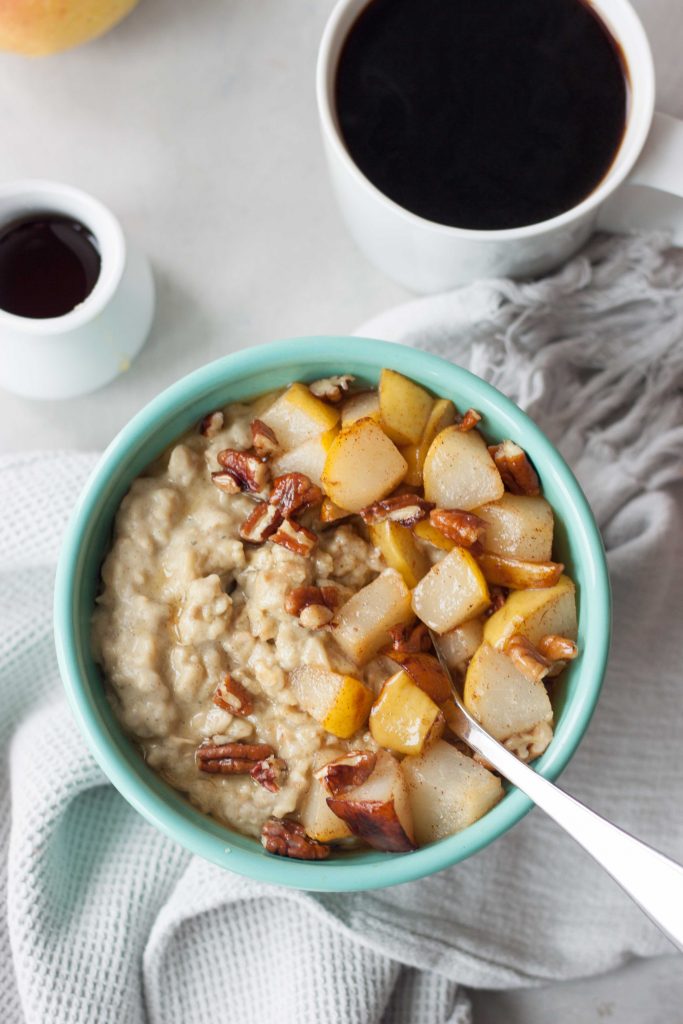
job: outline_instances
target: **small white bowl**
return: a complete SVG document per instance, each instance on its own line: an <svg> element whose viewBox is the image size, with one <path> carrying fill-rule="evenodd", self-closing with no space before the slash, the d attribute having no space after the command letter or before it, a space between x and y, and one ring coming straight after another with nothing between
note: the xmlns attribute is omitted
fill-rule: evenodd
<svg viewBox="0 0 683 1024"><path fill-rule="evenodd" d="M0 227L32 214L55 213L72 217L87 227L97 241L101 258L101 270L94 288L85 300L71 311L60 317L37 319L18 316L0 309L0 386L26 397L45 399L64 399L95 390L127 370L147 338L154 313L154 284L147 258L126 240L118 220L101 202L81 190L55 182L27 179L0 185Z"/></svg>

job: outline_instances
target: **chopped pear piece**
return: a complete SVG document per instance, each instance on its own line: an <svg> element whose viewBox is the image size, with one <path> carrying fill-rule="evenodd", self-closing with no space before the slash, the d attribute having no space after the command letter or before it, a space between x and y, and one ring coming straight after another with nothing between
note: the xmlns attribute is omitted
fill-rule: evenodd
<svg viewBox="0 0 683 1024"><path fill-rule="evenodd" d="M359 837L376 849L389 852L407 852L415 848L412 818L406 785L400 766L394 757L386 751L379 750L375 768L369 778L359 786L337 796L328 798L327 803L332 812L345 821L353 834Z"/></svg>
<svg viewBox="0 0 683 1024"><path fill-rule="evenodd" d="M295 697L301 708L322 725L324 729L332 734L345 739L351 736L366 723L373 700L373 694L361 681L351 676L340 674L321 667L313 666L301 666L290 673L289 680Z"/></svg>
<svg viewBox="0 0 683 1024"><path fill-rule="evenodd" d="M426 456L433 440L441 431L455 422L456 410L453 402L447 399L437 399L431 410L421 438L416 444L406 446L401 449L402 453L408 464L408 470L404 482L412 486L422 486L423 480L423 469Z"/></svg>
<svg viewBox="0 0 683 1024"><path fill-rule="evenodd" d="M418 756L405 757L400 767L406 780L417 842L421 844L432 842L461 831L480 818L503 797L503 788L499 778L445 741L439 740Z"/></svg>
<svg viewBox="0 0 683 1024"><path fill-rule="evenodd" d="M511 659L487 643L483 643L473 657L468 667L464 687L464 704L488 732L501 742L515 735L529 732L540 722L551 723L553 718L552 707L545 687L542 682L531 680L517 670Z"/></svg>
<svg viewBox="0 0 683 1024"><path fill-rule="evenodd" d="M392 641L388 630L393 626L409 623L414 618L411 606L411 594L401 575L393 569L387 569L374 580L356 593L338 610L332 624L334 637L343 650L358 664L364 664L381 648Z"/></svg>
<svg viewBox="0 0 683 1024"><path fill-rule="evenodd" d="M371 710L369 724L372 737L379 746L404 754L419 754L426 744L438 738L444 730L444 720L439 708L422 689L417 686L406 672L401 670L385 682Z"/></svg>
<svg viewBox="0 0 683 1024"><path fill-rule="evenodd" d="M517 591L510 594L501 608L488 619L484 628L484 640L494 647L502 648L511 636L518 633L526 637L534 644L538 644L543 636L551 634L577 639L577 622L575 588L571 579L564 574L555 586L549 588Z"/></svg>
<svg viewBox="0 0 683 1024"><path fill-rule="evenodd" d="M429 570L431 564L427 555L418 545L410 529L388 519L383 522L369 526L370 540L380 551L387 565L400 573L408 587L412 589Z"/></svg>
<svg viewBox="0 0 683 1024"><path fill-rule="evenodd" d="M380 423L380 412L379 395L377 391L368 391L352 395L344 401L341 411L341 424L343 429L359 419L368 418Z"/></svg>
<svg viewBox="0 0 683 1024"><path fill-rule="evenodd" d="M543 497L535 496L514 495L506 492L498 501L481 506L474 511L488 525L482 542L485 552L535 562L545 562L551 560L554 523L552 508Z"/></svg>
<svg viewBox="0 0 683 1024"><path fill-rule="evenodd" d="M439 642L439 647L449 667L458 672L463 672L468 662L482 642L484 633L484 627L480 618L470 620L442 635Z"/></svg>
<svg viewBox="0 0 683 1024"><path fill-rule="evenodd" d="M312 776L310 785L301 807L300 820L308 836L319 842L326 843L350 837L351 832L347 825L330 810L327 803L328 794L323 782L316 776L316 772L330 762L344 756L347 752L339 748L325 748L314 755L312 763Z"/></svg>
<svg viewBox="0 0 683 1024"><path fill-rule="evenodd" d="M436 437L430 446L425 459L423 471L425 497L441 508L469 511L481 505L500 499L504 492L503 482L483 439L477 431L462 432L456 424L445 428Z"/></svg>
<svg viewBox="0 0 683 1024"><path fill-rule="evenodd" d="M450 551L456 546L456 542L444 534L427 519L418 522L412 529L415 536L437 548L444 551Z"/></svg>
<svg viewBox="0 0 683 1024"><path fill-rule="evenodd" d="M374 420L363 418L342 429L333 442L329 450L322 475L323 487L327 495L335 504L352 512L357 512L386 496L397 487L405 475L407 464L396 447Z"/></svg>
<svg viewBox="0 0 683 1024"><path fill-rule="evenodd" d="M379 386L380 418L383 430L396 444L417 444L421 439L434 403L433 397L417 384L395 371L386 368L381 371Z"/></svg>
<svg viewBox="0 0 683 1024"><path fill-rule="evenodd" d="M336 505L328 497L323 498L320 513L320 520L324 523L331 523L348 517L350 514L347 510L343 509Z"/></svg>
<svg viewBox="0 0 683 1024"><path fill-rule="evenodd" d="M561 563L549 562L534 562L511 558L493 554L483 553L478 559L481 570L489 583L515 590L538 589L553 587L558 581L565 567Z"/></svg>
<svg viewBox="0 0 683 1024"><path fill-rule="evenodd" d="M273 478L288 473L296 472L305 474L317 487L323 487L321 478L328 452L337 433L336 428L332 428L273 458L270 464Z"/></svg>
<svg viewBox="0 0 683 1024"><path fill-rule="evenodd" d="M333 428L339 420L339 410L315 397L304 384L294 383L268 408L262 412L260 418L275 432L280 448L287 450L297 447L312 438Z"/></svg>
<svg viewBox="0 0 683 1024"><path fill-rule="evenodd" d="M481 614L491 604L487 584L476 561L468 551L456 546L441 561L434 565L413 591L412 606L417 616L430 628L441 634L445 633L464 622Z"/></svg>

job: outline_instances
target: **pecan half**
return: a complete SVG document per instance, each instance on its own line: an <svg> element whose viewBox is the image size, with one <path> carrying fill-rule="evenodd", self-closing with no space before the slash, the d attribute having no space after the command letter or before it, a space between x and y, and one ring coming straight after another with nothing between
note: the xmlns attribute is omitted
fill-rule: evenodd
<svg viewBox="0 0 683 1024"><path fill-rule="evenodd" d="M371 751L353 751L343 757L327 763L314 774L323 783L330 795L336 796L364 783L368 779L375 767L377 758L376 753Z"/></svg>
<svg viewBox="0 0 683 1024"><path fill-rule="evenodd" d="M326 859L330 853L330 847L309 838L306 834L303 826L292 820L271 817L262 826L261 842L268 853L303 860L317 860Z"/></svg>
<svg viewBox="0 0 683 1024"><path fill-rule="evenodd" d="M242 717L247 716L253 712L253 699L248 690L238 681L227 673L225 677L218 686L212 698L214 704L234 715Z"/></svg>
<svg viewBox="0 0 683 1024"><path fill-rule="evenodd" d="M262 491L270 479L270 472L268 466L255 455L246 452L233 449L226 449L218 453L217 459L224 472L232 476L240 491L256 493ZM215 478L216 474L211 474Z"/></svg>
<svg viewBox="0 0 683 1024"><path fill-rule="evenodd" d="M257 455L262 458L266 458L274 454L279 451L280 447L276 434L269 426L259 419L254 419L251 423L250 427L252 436L252 445Z"/></svg>
<svg viewBox="0 0 683 1024"><path fill-rule="evenodd" d="M199 433L208 438L212 438L218 434L223 428L224 424L224 415L222 411L217 410L208 414L200 421L199 428Z"/></svg>
<svg viewBox="0 0 683 1024"><path fill-rule="evenodd" d="M279 791L281 781L286 771L286 765L285 761L274 756L271 756L255 764L249 773L255 781L269 791L274 793Z"/></svg>
<svg viewBox="0 0 683 1024"><path fill-rule="evenodd" d="M410 653L430 652L432 644L427 625L420 623L414 627L403 625L396 625L388 629L392 641L391 648L395 652Z"/></svg>
<svg viewBox="0 0 683 1024"><path fill-rule="evenodd" d="M277 477L274 481L269 501L273 506L277 507L284 518L289 518L293 515L302 513L309 508L322 502L323 495L321 489L316 485L304 474L296 472L290 472Z"/></svg>
<svg viewBox="0 0 683 1024"><path fill-rule="evenodd" d="M290 614L298 616L306 608L312 605L321 605L333 610L340 604L340 596L338 588L334 586L301 586L288 591L285 602L285 610Z"/></svg>
<svg viewBox="0 0 683 1024"><path fill-rule="evenodd" d="M540 682L548 673L552 663L545 657L540 652L527 638L520 634L514 634L506 640L504 647L504 653L510 657L517 669L531 681Z"/></svg>
<svg viewBox="0 0 683 1024"><path fill-rule="evenodd" d="M265 502L258 502L239 530L241 539L253 543L262 543L278 530L282 522L282 516L277 508Z"/></svg>
<svg viewBox="0 0 683 1024"><path fill-rule="evenodd" d="M354 376L346 374L347 375L338 375L320 379L309 384L309 389L314 396L332 403L336 403L340 401L348 391L351 385L355 380Z"/></svg>
<svg viewBox="0 0 683 1024"><path fill-rule="evenodd" d="M477 427L482 418L480 413L470 407L466 412L462 418L456 424L458 431L466 433Z"/></svg>
<svg viewBox="0 0 683 1024"><path fill-rule="evenodd" d="M551 661L569 661L575 659L578 655L578 646L573 640L559 635L549 634L542 636L538 643L537 647L540 653Z"/></svg>
<svg viewBox="0 0 683 1024"><path fill-rule="evenodd" d="M538 476L525 451L509 439L488 448L505 486L512 493L518 495L540 495L540 484Z"/></svg>
<svg viewBox="0 0 683 1024"><path fill-rule="evenodd" d="M441 531L445 536L453 540L461 547L469 548L481 541L486 531L486 525L485 521L473 513L455 509L446 509L436 508L431 511L429 516L431 524Z"/></svg>
<svg viewBox="0 0 683 1024"><path fill-rule="evenodd" d="M298 555L306 557L312 554L318 542L317 534L291 519L285 519L271 537L272 542L280 545Z"/></svg>
<svg viewBox="0 0 683 1024"><path fill-rule="evenodd" d="M412 526L427 516L434 507L434 503L430 502L419 496L411 493L396 495L381 500L360 510L360 514L364 522L369 525L375 525L386 520L390 520L404 526Z"/></svg>
<svg viewBox="0 0 683 1024"><path fill-rule="evenodd" d="M214 774L249 774L256 764L274 755L274 749L269 744L250 744L238 742L217 745L213 744L205 744L197 748L196 755L197 765L201 771Z"/></svg>

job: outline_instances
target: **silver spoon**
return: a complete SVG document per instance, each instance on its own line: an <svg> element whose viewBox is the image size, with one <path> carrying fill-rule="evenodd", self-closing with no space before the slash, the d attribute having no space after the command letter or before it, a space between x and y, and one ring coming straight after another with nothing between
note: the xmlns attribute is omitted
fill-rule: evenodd
<svg viewBox="0 0 683 1024"><path fill-rule="evenodd" d="M439 637L429 630L439 662L451 681L456 711L448 725L460 738L483 757L503 776L523 792L558 824L598 862L661 930L679 950L683 950L683 867L606 820L544 778L518 759L488 733L465 708L439 646Z"/></svg>

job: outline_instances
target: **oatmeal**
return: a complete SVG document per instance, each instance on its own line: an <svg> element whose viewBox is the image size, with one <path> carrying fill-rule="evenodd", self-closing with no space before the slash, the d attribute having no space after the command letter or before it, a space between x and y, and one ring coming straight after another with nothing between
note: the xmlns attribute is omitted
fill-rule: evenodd
<svg viewBox="0 0 683 1024"><path fill-rule="evenodd" d="M500 779L469 757L449 729L450 682L436 660L426 626L443 637L442 649L455 675L463 677L465 701L487 729L525 760L539 755L552 739L552 710L547 688L577 652L574 586L551 559L553 516L527 454L509 440L487 448L475 409L459 416L452 405L392 371L383 371L378 392L360 389L349 374L291 386L277 396L211 411L132 484L120 507L93 618L93 645L115 713L149 765L200 809L238 832L260 838L269 852L315 860L328 856L330 844L361 840L379 849L402 851L467 826L501 797Z"/></svg>

